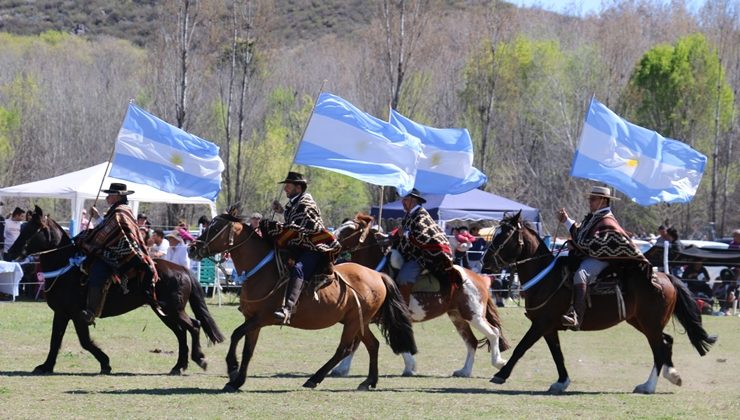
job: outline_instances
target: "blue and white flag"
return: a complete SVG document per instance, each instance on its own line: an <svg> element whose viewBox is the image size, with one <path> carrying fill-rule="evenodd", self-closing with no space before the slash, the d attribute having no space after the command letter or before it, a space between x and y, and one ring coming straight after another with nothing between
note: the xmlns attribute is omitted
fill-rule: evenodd
<svg viewBox="0 0 740 420"><path fill-rule="evenodd" d="M417 138L407 134L395 127L360 110L344 99L328 93L322 93L318 99L295 158L295 163L330 170L376 185L396 187L401 195L405 195L413 188L417 170L417 164L421 150L421 142Z"/></svg>
<svg viewBox="0 0 740 420"><path fill-rule="evenodd" d="M698 152L682 142L665 138L655 132L631 123L621 118L598 101L592 99L584 124L580 140L572 166L571 175L603 182L614 187L629 197L633 201L644 206L665 202L687 202L693 199L701 180L707 160L706 156Z"/></svg>
<svg viewBox="0 0 740 420"><path fill-rule="evenodd" d="M459 129L453 128L445 129L433 128L419 124L405 117L394 110L390 111L390 124L420 139L422 143L423 157L419 162L415 183L415 187L421 192L427 194L460 194L476 188L487 182L487 176L473 166L473 150L472 141L467 129Z"/></svg>
<svg viewBox="0 0 740 420"><path fill-rule="evenodd" d="M115 153L111 167L110 176L151 186L163 191L189 197L204 197L215 201L221 187L221 174L224 169L224 164L220 157L218 146L173 126L135 106L130 104L116 142Z"/></svg>

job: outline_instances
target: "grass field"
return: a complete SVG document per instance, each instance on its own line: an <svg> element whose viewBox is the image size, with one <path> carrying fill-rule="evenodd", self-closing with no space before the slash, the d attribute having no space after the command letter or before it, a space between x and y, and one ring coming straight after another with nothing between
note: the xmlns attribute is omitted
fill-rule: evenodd
<svg viewBox="0 0 740 420"><path fill-rule="evenodd" d="M193 363L183 377L171 377L166 374L175 362L176 338L145 308L120 317L101 320L91 335L110 357L113 375L96 375L100 367L91 355L82 350L70 325L53 376L34 376L29 373L46 358L52 313L44 303L0 303L0 405L3 418L434 418L523 417L552 418L614 418L637 417L685 418L710 417L737 418L740 407L740 317L704 317L705 328L721 338L706 357L699 357L678 324L669 324L666 331L675 337L674 361L685 385L679 388L661 378L655 396L632 395L633 387L648 377L652 357L644 337L625 323L606 331L560 335L572 383L565 396L551 396L544 393L557 374L544 341L538 342L520 362L506 384L497 386L487 382L495 372L485 349L479 351L473 378L451 378L451 372L461 367L466 353L451 324L445 317L415 326L418 347L416 378L400 377L404 362L383 344L380 355L380 379L376 390L364 393L353 391L367 373L367 354L361 346L349 378L327 378L315 391L302 388L303 382L331 356L338 341L340 327L319 331L306 331L273 327L263 330L249 372L249 378L239 394L226 394L219 392L227 381L224 360L227 344L205 348L210 364L205 373ZM515 345L529 325L520 308L514 307L501 310L506 333ZM226 336L242 321L235 305L209 306Z"/></svg>

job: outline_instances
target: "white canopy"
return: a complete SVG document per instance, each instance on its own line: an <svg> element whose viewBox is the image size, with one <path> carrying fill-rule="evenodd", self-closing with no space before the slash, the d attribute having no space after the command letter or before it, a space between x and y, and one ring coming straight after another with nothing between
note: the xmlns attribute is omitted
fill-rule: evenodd
<svg viewBox="0 0 740 420"><path fill-rule="evenodd" d="M98 196L101 185L101 181L106 171L107 161L95 166L47 179L0 189L0 196L61 198L71 200L71 212L75 227L79 227L85 199L94 199ZM217 216L215 203L206 198L200 197L186 197L162 191L147 185L132 182L106 176L102 184L104 189L114 182L126 183L128 189L136 192L128 198L136 215L138 211L138 202L151 202L177 204L202 204L210 207L212 217Z"/></svg>

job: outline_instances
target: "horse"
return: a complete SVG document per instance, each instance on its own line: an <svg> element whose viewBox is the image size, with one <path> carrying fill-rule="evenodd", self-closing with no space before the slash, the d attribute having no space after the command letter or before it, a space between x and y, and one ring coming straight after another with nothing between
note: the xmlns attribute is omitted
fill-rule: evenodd
<svg viewBox="0 0 740 420"><path fill-rule="evenodd" d="M294 328L313 330L327 328L337 323L344 324L339 345L331 359L302 385L307 388L314 388L323 381L330 369L359 346L361 341L367 349L370 357L369 372L365 380L358 386L358 390L368 390L376 387L378 379L378 357L379 343L368 326L371 321L378 323L381 331L395 353L405 352L416 353L411 320L399 290L388 276L354 263L345 263L334 266L335 280L314 286L307 280L289 325ZM225 252L230 252L236 272L245 279L241 287L239 308L245 321L233 331L226 361L229 379L223 390L227 392L235 392L244 384L248 367L261 330L264 326L283 325L273 316L273 311L281 306L287 281L286 273L272 240L262 236L240 218L227 213L214 218L189 249L190 258L203 259ZM240 365L235 351L239 341L246 336Z"/></svg>
<svg viewBox="0 0 740 420"><path fill-rule="evenodd" d="M634 393L653 394L655 390L660 372L671 383L680 387L682 380L672 361L672 350L673 338L662 331L673 314L685 329L690 341L700 355L704 356L716 340L716 336L709 336L702 326L700 313L687 288L678 278L662 273L655 273L648 279L647 270L653 270L648 266L640 266L635 262L629 262L618 268L622 281L623 295L618 288L613 294L593 294L589 297L593 305L587 309L580 329L586 331L603 330L616 325L624 320L645 335L652 351L653 365L647 381L634 387ZM526 315L531 321L531 326L514 350L508 362L490 381L496 384L503 384L509 377L517 362L535 342L544 337L557 368L558 380L550 386L548 393L562 394L571 382L566 369L558 335L559 330L566 329L561 324L561 316L570 307L571 291L566 285L568 273L563 271L567 263L564 258L556 258L535 231L521 220L521 212L502 220L483 258L485 269L513 266L518 270L523 285Z"/></svg>
<svg viewBox="0 0 740 420"><path fill-rule="evenodd" d="M10 258L18 260L30 255L38 255L41 268L45 273L44 289L48 306L54 311L50 349L45 362L32 371L36 374L48 374L53 373L57 357L68 322L72 321L81 346L92 354L100 364L100 374L111 374L110 358L91 339L88 325L78 316L86 304L86 278L79 266L71 263L78 251L72 240L59 224L49 217L44 217L42 209L36 206L31 220L22 227L20 235L8 252ZM207 363L200 344L200 332L201 326L211 343L220 343L225 339L208 310L200 284L187 268L164 260L154 259L159 279L156 285L156 292L163 304L164 316L155 312L164 324L171 329L177 338L179 347L177 362L170 371L170 375L181 375L188 366L188 349L186 332L190 333L192 341L192 360L205 371ZM100 318L118 316L140 307L146 303L142 288L137 289L132 281L130 292L117 284L111 284ZM185 311L185 302L189 302L196 319L191 319Z"/></svg>
<svg viewBox="0 0 740 420"><path fill-rule="evenodd" d="M506 362L499 353L508 349L509 345L501 331L501 321L493 301L490 296L490 277L462 268L464 281L462 287L455 289L452 294L435 292L413 291L409 303L409 308L414 322L423 322L447 314L466 345L467 354L463 367L453 372L452 377L471 377L477 348L487 344L491 352L491 364L499 370ZM342 246L346 259L377 270L388 270L389 266L385 241L377 229L372 226L374 217L360 213L352 220L347 221L337 228L335 234ZM331 371L333 376L347 376L351 366L352 356L350 355ZM405 365L402 376L411 376L415 374L416 363L412 355L403 353ZM478 341L471 329L471 325L486 337Z"/></svg>

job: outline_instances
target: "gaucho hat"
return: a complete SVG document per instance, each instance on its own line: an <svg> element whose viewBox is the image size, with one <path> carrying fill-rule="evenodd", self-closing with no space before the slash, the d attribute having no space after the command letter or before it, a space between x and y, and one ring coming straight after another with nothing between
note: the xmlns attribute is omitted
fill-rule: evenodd
<svg viewBox="0 0 740 420"><path fill-rule="evenodd" d="M307 185L307 181L301 173L295 172L290 171L286 177L283 181L277 182L280 184L290 183L293 184L297 184L305 186Z"/></svg>
<svg viewBox="0 0 740 420"><path fill-rule="evenodd" d="M420 192L415 188L414 188L404 197L411 197L416 199L422 204L426 203L426 199L422 197Z"/></svg>
<svg viewBox="0 0 740 420"><path fill-rule="evenodd" d="M619 198L613 195L610 188L606 187L598 186L593 186L588 194L585 195L588 197L601 197L611 199L619 200Z"/></svg>
<svg viewBox="0 0 740 420"><path fill-rule="evenodd" d="M110 195L129 195L135 192L127 190L126 184L122 183L111 183L109 189L100 190L103 192Z"/></svg>

